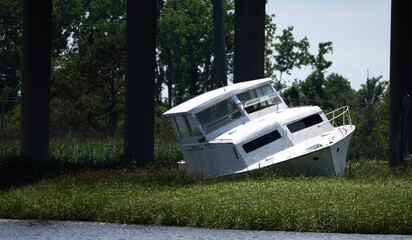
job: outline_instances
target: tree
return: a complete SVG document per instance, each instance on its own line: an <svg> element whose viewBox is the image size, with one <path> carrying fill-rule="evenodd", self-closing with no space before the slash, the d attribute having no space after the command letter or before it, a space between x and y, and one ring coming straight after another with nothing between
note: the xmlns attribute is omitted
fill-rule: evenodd
<svg viewBox="0 0 412 240"><path fill-rule="evenodd" d="M333 52L332 42L326 42L324 43L319 43L318 53L314 60L312 64L313 72L307 77L305 81L300 84L302 93L307 103L311 104L314 103L318 103L323 100L324 96L324 89L325 75L326 69L332 65L332 62L325 59L325 55Z"/></svg>
<svg viewBox="0 0 412 240"><path fill-rule="evenodd" d="M361 85L362 88L358 91L358 93L365 104L373 105L378 102L382 100L381 99L383 93L386 89L388 85L388 81L379 82L382 78L382 76L378 76L380 77L369 79L369 77L368 76L366 83Z"/></svg>
<svg viewBox="0 0 412 240"><path fill-rule="evenodd" d="M125 73L124 69L125 55L125 42L124 38L115 35L114 37L102 38L95 42L91 49L90 55L86 59L87 60L85 67L88 67L87 74L89 80L90 78L90 87L94 88L99 101L102 108L99 112L104 116L102 125L108 130L109 134L113 136L118 126L118 121L123 112L124 77Z"/></svg>
<svg viewBox="0 0 412 240"><path fill-rule="evenodd" d="M125 48L124 50L125 12L124 1L89 1L85 2L77 1L55 0L54 9L55 21L53 25L54 33L62 36L53 42L53 65L51 95L51 125L54 130L60 133L80 132L84 134L94 134L113 135L121 124L123 118L124 88ZM70 42L68 36L72 36Z"/></svg>
<svg viewBox="0 0 412 240"><path fill-rule="evenodd" d="M275 37L279 40L279 43L275 44L275 49L278 53L275 57L276 62L274 65L275 69L279 71L280 72L279 81L280 83L281 81L283 72L288 73L288 71L292 69L295 65L296 59L296 55L294 51L294 50L296 43L292 34L293 27L287 27L289 28L283 30L283 34L280 36Z"/></svg>
<svg viewBox="0 0 412 240"><path fill-rule="evenodd" d="M351 88L350 83L347 79L340 75L336 73L332 73L326 77L324 84L324 98L321 104L325 111L332 110L336 109L342 106L346 106L351 105L356 101L356 91Z"/></svg>
<svg viewBox="0 0 412 240"><path fill-rule="evenodd" d="M0 17L0 75L0 99L1 103L0 110L1 117L0 132L4 131L5 125L5 114L10 111L15 107L15 102L19 97L20 83L21 73L20 69L21 59L21 51L22 23L22 2L17 0L1 0L0 3L1 8Z"/></svg>
<svg viewBox="0 0 412 240"><path fill-rule="evenodd" d="M354 137L353 144L355 151L374 156L385 156L388 148L388 133L389 107L389 96L388 81L380 81L382 76L379 77L371 79L367 78L366 84L361 84L362 88L357 93L360 107L357 110L357 114L354 115L354 120L357 124L357 133Z"/></svg>
<svg viewBox="0 0 412 240"><path fill-rule="evenodd" d="M276 35L275 37L276 30L277 28L275 23L274 22L275 14L269 15L266 14L265 19L265 50L264 54L265 60L265 77L270 78L275 78L275 73L274 75L275 70L273 61L274 57L275 47L275 41Z"/></svg>
<svg viewBox="0 0 412 240"><path fill-rule="evenodd" d="M309 53L310 45L307 38L305 37L299 41L295 41L292 31L294 26L290 26L286 29L282 29L282 35L275 37L276 25L273 20L276 15L267 15L265 25L265 76L274 79L275 83L275 87L279 92L286 88L286 84L282 80L283 73L291 74L288 72L296 67L300 69L303 66L311 65L314 61L314 56ZM279 77L275 76L275 71L279 71Z"/></svg>
<svg viewBox="0 0 412 240"><path fill-rule="evenodd" d="M81 65L84 64L83 57L76 55L71 57L66 56L55 60L55 64L59 64L59 67L53 71L51 79L51 128L55 133L64 134L77 133L81 132L85 134L89 134L92 132L96 132L92 129L97 129L96 116L94 113L94 102L90 93L90 89L86 79L79 70Z"/></svg>
<svg viewBox="0 0 412 240"><path fill-rule="evenodd" d="M96 40L90 50L90 53L84 57L79 62L77 73L79 78L83 78L87 85L89 99L94 103L92 109L94 109L94 118L98 127L101 132L108 132L110 136L113 136L118 126L119 117L122 115L124 102L123 98L124 90L125 43L124 38L117 36L109 37Z"/></svg>
<svg viewBox="0 0 412 240"><path fill-rule="evenodd" d="M319 97L313 84L314 80L314 75L313 73L307 77L306 81L299 81L295 80L291 87L285 90L282 94L286 101L293 106L298 106L302 104L306 105L309 101L319 106L325 111L330 111L338 108L342 106L353 105L357 100L357 96L355 90L352 89L348 80L342 76L336 73L332 73L326 77L323 83L322 90L323 94L323 98ZM303 104L300 100L304 100Z"/></svg>
<svg viewBox="0 0 412 240"><path fill-rule="evenodd" d="M300 42L295 41L292 33L293 27L291 26L283 30L283 35L275 37L280 41L274 45L276 52L277 50L277 55L275 55L275 60L274 69L279 71L280 75L277 84L280 91L282 78L283 73L289 74L289 71L296 67L300 69L302 66L311 64L313 61L313 56L307 51L310 46L306 37L299 41Z"/></svg>
<svg viewBox="0 0 412 240"><path fill-rule="evenodd" d="M213 89L215 86L214 72L213 43L213 24L212 9L209 1L196 0L192 1L186 0L182 1L172 0L168 0L165 4L158 22L157 46L158 72L162 82L166 85L168 89L169 107L185 100L207 90ZM226 50L232 47L231 41L227 41L227 35L233 34L233 31L225 31ZM223 7L226 12L230 4L224 2ZM225 14L225 28L227 28L226 19L230 18L230 14Z"/></svg>
<svg viewBox="0 0 412 240"><path fill-rule="evenodd" d="M314 58L313 66L314 70L322 73L328 68L332 65L332 62L325 59L325 55L329 53L333 53L333 51L332 42L328 41L330 42L319 43L318 46L318 53L315 59Z"/></svg>
<svg viewBox="0 0 412 240"><path fill-rule="evenodd" d="M289 88L282 92L282 96L288 106L299 106L300 104L300 97L301 99L300 92L300 82L296 80L295 80Z"/></svg>
<svg viewBox="0 0 412 240"><path fill-rule="evenodd" d="M69 41L72 36L74 37L81 25L81 17L85 14L83 5L81 0L53 0L52 23L52 53L51 51L52 58L57 58L64 54L67 54L71 46L69 46ZM74 40L75 38L72 38Z"/></svg>

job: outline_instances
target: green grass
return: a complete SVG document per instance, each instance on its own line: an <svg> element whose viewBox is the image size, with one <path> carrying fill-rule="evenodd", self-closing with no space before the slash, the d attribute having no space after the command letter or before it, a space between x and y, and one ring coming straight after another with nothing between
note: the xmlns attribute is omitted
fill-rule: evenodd
<svg viewBox="0 0 412 240"><path fill-rule="evenodd" d="M111 167L121 165L123 161L123 139L110 138L108 139L98 139L88 138L86 139L76 138L70 139L52 139L50 142L50 161L56 164L66 166L75 166L78 168L96 168ZM182 157L177 145L175 142L168 142L161 139L155 139L154 144L154 163L163 165L168 164L173 164L182 159ZM0 166L8 161L12 161L19 156L19 140L0 140Z"/></svg>
<svg viewBox="0 0 412 240"><path fill-rule="evenodd" d="M81 170L115 169L125 167L123 148L123 139L110 138L108 139L96 139L90 138L86 139L78 138L70 139L52 139L50 142L50 159L43 162L41 168L45 174L70 171ZM15 172L17 168L16 165L19 161L19 140L0 140L0 186L9 183L18 173ZM170 142L160 139L155 139L154 144L154 158L151 164L155 165L166 166L174 165L183 158L178 147L175 142Z"/></svg>
<svg viewBox="0 0 412 240"><path fill-rule="evenodd" d="M97 221L122 223L172 225L218 228L321 232L412 234L412 169L394 171L390 170L387 162L364 159L347 163L346 178L328 178L282 177L264 170L241 175L230 176L216 179L211 179L185 175L175 168L163 167L149 169L91 170L51 177L32 184L0 190L0 218Z"/></svg>

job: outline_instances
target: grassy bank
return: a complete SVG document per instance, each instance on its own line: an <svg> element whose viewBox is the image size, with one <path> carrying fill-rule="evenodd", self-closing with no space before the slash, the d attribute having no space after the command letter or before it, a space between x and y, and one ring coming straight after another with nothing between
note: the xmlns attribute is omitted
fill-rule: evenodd
<svg viewBox="0 0 412 240"><path fill-rule="evenodd" d="M123 159L123 139L111 138L102 139L86 138L72 138L68 139L52 139L50 142L50 157L49 161L54 165L66 168L84 168L111 168L114 166L122 165ZM173 164L182 159L182 157L176 143L163 140L158 138L154 142L154 164L160 164L162 165ZM0 167L5 164L9 164L19 157L19 140L0 140Z"/></svg>
<svg viewBox="0 0 412 240"><path fill-rule="evenodd" d="M387 162L372 160L360 160L349 163L345 179L329 178L290 178L280 177L272 173L262 171L240 176L233 176L216 179L207 179L185 175L173 168L85 171L48 178L34 184L0 190L0 218L27 219L79 220L141 224L153 224L240 229L257 229L291 231L335 232L348 233L385 233L412 234L412 170L393 172L387 167Z"/></svg>
<svg viewBox="0 0 412 240"><path fill-rule="evenodd" d="M82 170L116 169L125 168L123 148L123 139L110 138L106 139L82 138L72 138L70 139L52 139L50 142L50 158L42 163L40 167L42 171L42 175L51 173ZM0 140L0 187L3 185L9 185L18 174L16 165L19 161L19 140ZM170 142L160 139L155 139L154 144L154 158L152 164L160 166L167 166L174 165L183 158L175 142Z"/></svg>

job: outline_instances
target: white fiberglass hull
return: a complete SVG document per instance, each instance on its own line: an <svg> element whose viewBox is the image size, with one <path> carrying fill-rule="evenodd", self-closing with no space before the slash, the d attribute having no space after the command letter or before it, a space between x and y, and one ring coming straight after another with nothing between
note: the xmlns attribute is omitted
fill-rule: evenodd
<svg viewBox="0 0 412 240"><path fill-rule="evenodd" d="M331 132L323 134L320 136L301 143L295 146L289 148L283 151L268 157L242 170L236 172L234 173L239 173L273 166L274 168L297 175L302 174L308 176L334 176L343 177L345 169L347 152L350 141L356 127L347 125L335 129Z"/></svg>

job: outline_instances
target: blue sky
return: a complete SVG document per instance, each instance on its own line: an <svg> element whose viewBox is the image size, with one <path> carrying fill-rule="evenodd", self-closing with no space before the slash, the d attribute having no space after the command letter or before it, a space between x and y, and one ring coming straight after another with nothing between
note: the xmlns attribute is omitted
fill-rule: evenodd
<svg viewBox="0 0 412 240"><path fill-rule="evenodd" d="M277 24L277 35L280 35L282 30L289 26L294 26L294 32L295 40L299 40L307 36L311 46L310 52L316 55L319 42L323 42L332 41L334 50L332 55L326 57L333 62L332 67L328 69L327 75L333 72L340 74L351 82L351 87L357 90L366 82L367 72L367 68L369 71L369 76L374 77L383 76L383 80L389 80L390 33L390 24L391 0L268 0L265 11L269 14L275 14L274 22ZM303 80L311 71L310 66L306 69L298 70L293 70L291 75L283 75L282 78L290 84L294 79Z"/></svg>

